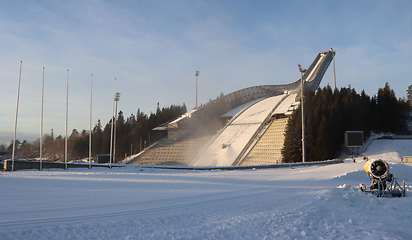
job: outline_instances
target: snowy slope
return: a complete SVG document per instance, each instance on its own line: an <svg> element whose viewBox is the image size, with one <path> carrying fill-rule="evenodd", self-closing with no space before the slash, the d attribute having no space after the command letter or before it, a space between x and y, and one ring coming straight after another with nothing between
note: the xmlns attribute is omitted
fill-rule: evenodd
<svg viewBox="0 0 412 240"><path fill-rule="evenodd" d="M190 165L195 166L231 166L249 141L274 107L282 101L287 95L279 95L264 99L255 103L248 108L229 124L224 130L206 149L199 158L192 162ZM223 144L227 146L226 148L222 148Z"/></svg>
<svg viewBox="0 0 412 240"><path fill-rule="evenodd" d="M412 156L412 150L411 141L405 140L397 140L383 139L381 140L375 140L375 143L369 146L365 154L372 158L379 158L391 162L399 162L403 156Z"/></svg>
<svg viewBox="0 0 412 240"><path fill-rule="evenodd" d="M0 203L2 207L0 211L0 239L412 239L409 227L412 221L412 184L407 182L408 190L406 198L382 199L356 191L351 187L362 183L369 185L369 180L363 170L363 161L359 156L355 162L347 160L341 164L295 168L237 171L196 171L149 169L143 169L136 166L108 169L82 169L39 171L0 172ZM389 142L380 140L372 142L365 155L380 158L390 158L391 170L399 180L412 180L412 165L401 164L398 155L402 154L404 147L412 151L412 141L398 140Z"/></svg>

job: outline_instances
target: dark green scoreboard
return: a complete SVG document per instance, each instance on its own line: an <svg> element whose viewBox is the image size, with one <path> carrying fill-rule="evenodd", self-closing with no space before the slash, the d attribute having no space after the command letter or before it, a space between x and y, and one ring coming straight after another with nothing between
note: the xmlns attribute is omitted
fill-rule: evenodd
<svg viewBox="0 0 412 240"><path fill-rule="evenodd" d="M363 135L363 131L346 131L345 134L345 143L346 147L362 147L363 145L364 140Z"/></svg>

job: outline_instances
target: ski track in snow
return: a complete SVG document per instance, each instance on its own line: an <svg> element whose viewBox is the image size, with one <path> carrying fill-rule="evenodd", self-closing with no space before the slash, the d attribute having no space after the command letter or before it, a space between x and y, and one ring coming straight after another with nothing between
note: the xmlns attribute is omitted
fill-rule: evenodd
<svg viewBox="0 0 412 240"><path fill-rule="evenodd" d="M0 239L411 239L410 226L412 219L412 184L407 182L407 196L403 198L380 198L357 191L352 187L362 183L369 185L369 181L363 169L363 161L360 156L356 163L347 160L341 164L279 169L236 171L192 171L153 169L141 169L135 166L113 169L77 169L67 170L0 172L0 204ZM390 162L391 171L400 182L412 179L412 165L401 164L399 157L406 147L404 139L396 154L377 153L386 146L375 146L388 143L384 141L375 141L368 150L368 156L381 157Z"/></svg>

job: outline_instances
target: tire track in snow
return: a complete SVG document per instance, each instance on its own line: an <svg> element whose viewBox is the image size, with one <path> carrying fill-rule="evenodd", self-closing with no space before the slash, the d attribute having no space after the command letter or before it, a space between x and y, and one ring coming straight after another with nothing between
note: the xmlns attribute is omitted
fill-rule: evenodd
<svg viewBox="0 0 412 240"><path fill-rule="evenodd" d="M121 205L110 206L107 204L96 206L85 206L61 208L56 208L48 210L44 209L39 209L8 211L6 213L13 214L41 213L48 212L80 210L99 210L111 207L112 212L87 214L74 216L63 216L59 217L51 216L47 217L17 220L0 222L0 229L8 229L11 227L23 227L49 224L58 225L62 223L75 222L79 222L88 220L105 219L132 216L136 216L139 218L156 215L158 213L163 214L184 211L197 210L215 205L230 204L232 207L234 203L250 202L252 198L255 199L263 194L272 194L277 190L264 188L262 189L247 189L235 192L235 195L224 197L212 198L204 200L199 200L176 204L171 204L162 206L137 209L126 210L114 212L112 209ZM174 201L182 199L171 198L173 199L165 199L159 202L159 204ZM128 202L127 204L131 206L143 204L141 202ZM210 197L210 195L204 196L196 196L195 199ZM223 194L219 193L214 195L220 196ZM151 201L144 201L148 203ZM4 211L1 214L5 213Z"/></svg>

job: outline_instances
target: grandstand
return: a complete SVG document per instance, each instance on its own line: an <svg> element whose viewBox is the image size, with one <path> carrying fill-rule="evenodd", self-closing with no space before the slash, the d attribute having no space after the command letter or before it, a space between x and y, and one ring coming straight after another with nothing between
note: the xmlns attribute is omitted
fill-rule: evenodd
<svg viewBox="0 0 412 240"><path fill-rule="evenodd" d="M255 145L248 154L239 165L258 165L273 164L277 164L282 162L282 158L281 149L283 148L284 138L284 133L287 123L288 118L281 118L273 121L270 125L265 134L260 137Z"/></svg>
<svg viewBox="0 0 412 240"><path fill-rule="evenodd" d="M140 153L127 158L122 162L130 164L153 165L211 166L230 166L276 164L282 161L281 149L284 143L284 134L289 115L299 106L301 90L300 79L289 84L256 86L243 89L220 97L198 108L192 110L178 118L155 128L154 131L167 131L167 137L153 144ZM316 91L332 59L334 52L330 51L325 51L319 53L303 76L305 90Z"/></svg>

